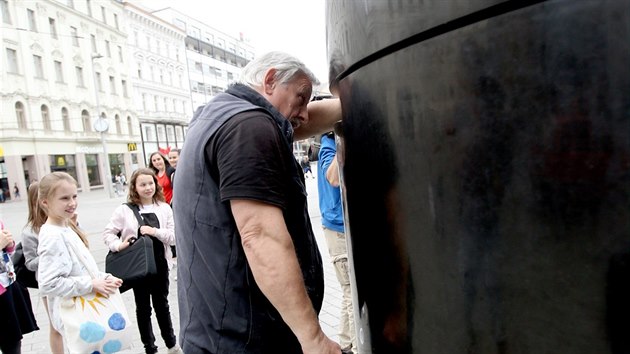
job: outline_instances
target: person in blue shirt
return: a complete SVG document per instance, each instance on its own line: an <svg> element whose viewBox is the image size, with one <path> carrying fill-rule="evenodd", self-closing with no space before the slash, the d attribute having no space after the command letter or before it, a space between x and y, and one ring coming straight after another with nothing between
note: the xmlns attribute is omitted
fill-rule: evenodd
<svg viewBox="0 0 630 354"><path fill-rule="evenodd" d="M319 203L324 233L330 256L335 269L337 278L343 291L339 329L339 342L343 352L356 352L356 337L354 327L354 320L350 282L348 271L348 260L346 239L344 231L344 225L339 176L339 170L336 155L336 149L334 133L330 132L322 136L318 159L318 181Z"/></svg>

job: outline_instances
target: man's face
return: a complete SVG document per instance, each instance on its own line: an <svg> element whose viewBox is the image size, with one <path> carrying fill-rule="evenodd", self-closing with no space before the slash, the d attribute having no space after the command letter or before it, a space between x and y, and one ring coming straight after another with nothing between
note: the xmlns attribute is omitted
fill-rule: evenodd
<svg viewBox="0 0 630 354"><path fill-rule="evenodd" d="M309 78L303 74L297 74L289 83L283 84L273 83L267 97L270 102L283 116L287 118L294 128L298 127L302 124L308 121L307 105L310 99L312 91L312 84Z"/></svg>

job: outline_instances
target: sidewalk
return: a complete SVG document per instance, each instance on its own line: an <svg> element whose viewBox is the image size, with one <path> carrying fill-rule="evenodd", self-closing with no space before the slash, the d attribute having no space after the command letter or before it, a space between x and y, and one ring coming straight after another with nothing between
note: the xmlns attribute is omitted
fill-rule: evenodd
<svg viewBox="0 0 630 354"><path fill-rule="evenodd" d="M330 261L321 226L321 220L318 204L317 186L316 179L306 179L310 217L324 264L325 278L325 294L323 307L320 313L320 322L325 333L333 339L337 341L337 331L342 293L333 268ZM80 193L78 210L80 227L89 235L90 248L100 268L104 270L104 263L107 250L101 239L101 233L113 211L117 206L126 201L126 197L118 197L110 199L105 191L100 190L87 193ZM29 289L34 310L40 330L25 336L22 342L22 354L44 354L50 352L48 339L49 323L47 316L37 289ZM13 232L15 238L19 242L21 238L21 230L26 222L27 216L27 210L26 195L20 200L0 204L0 218L5 223L5 227ZM128 291L122 295L133 323L134 342L132 349L123 353L141 354L144 352L135 320L135 305L133 297L133 291ZM176 270L172 270L171 277L169 299L172 320L176 335L179 335L179 313L177 299L177 282L172 279ZM153 314L152 318L156 343L160 353L166 353L166 348L159 334L159 328ZM316 175L316 165L313 165L313 174Z"/></svg>

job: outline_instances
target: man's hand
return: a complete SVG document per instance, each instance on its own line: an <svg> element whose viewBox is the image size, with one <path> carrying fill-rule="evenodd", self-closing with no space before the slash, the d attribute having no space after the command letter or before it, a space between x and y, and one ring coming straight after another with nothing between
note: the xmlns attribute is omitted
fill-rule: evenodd
<svg viewBox="0 0 630 354"><path fill-rule="evenodd" d="M305 343L301 343L303 352L305 354L340 354L341 350L340 345L329 338L322 332L320 331L318 335L311 341Z"/></svg>

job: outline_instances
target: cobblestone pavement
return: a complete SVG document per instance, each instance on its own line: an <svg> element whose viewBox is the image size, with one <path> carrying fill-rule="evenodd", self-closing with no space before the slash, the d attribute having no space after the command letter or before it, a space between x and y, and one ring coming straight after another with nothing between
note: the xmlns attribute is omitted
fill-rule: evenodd
<svg viewBox="0 0 630 354"><path fill-rule="evenodd" d="M334 340L337 340L337 331L342 293L329 258L321 226L321 219L318 204L317 186L316 179L307 178L306 182L308 194L309 212L322 258L324 262L325 278L325 294L323 307L319 317L324 332ZM107 250L101 239L101 233L115 207L126 201L124 197L108 198L107 194L101 190L79 193L79 205L78 209L80 226L89 234L90 248L100 268L104 270L104 263ZM49 328L49 321L37 289L29 289L33 307L40 330L26 335L22 343L22 354L39 354L50 353L48 338ZM27 220L27 210L26 197L21 200L0 204L0 217L3 221L7 229L11 230L19 242L21 237L20 232ZM143 353L143 348L135 321L135 305L132 291L128 291L122 295L133 323L134 340L132 348L123 353ZM173 268L171 275L169 302L175 333L179 335L179 313L177 299L177 284L174 278L176 272ZM154 316L152 316L154 332L160 353L166 353L166 348L159 334L159 328ZM313 164L313 174L316 175L316 165Z"/></svg>

